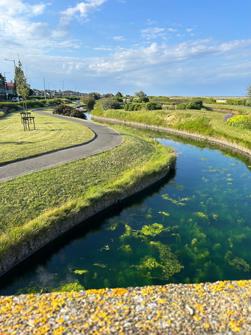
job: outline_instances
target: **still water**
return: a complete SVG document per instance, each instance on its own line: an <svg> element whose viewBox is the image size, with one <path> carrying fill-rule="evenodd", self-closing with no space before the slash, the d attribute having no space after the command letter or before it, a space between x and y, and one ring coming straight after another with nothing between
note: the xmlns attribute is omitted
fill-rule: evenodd
<svg viewBox="0 0 251 335"><path fill-rule="evenodd" d="M228 156L217 150L207 148L205 149L176 140L163 138L158 140L163 144L175 148L178 155L175 175L170 179L132 199L120 210L110 210L109 214L103 215L90 222L91 230L81 227L74 232L69 233L64 240L51 247L18 269L1 283L0 294L10 294L23 292L50 291L61 289L70 289L137 286L149 284L188 283L233 279L251 279L251 174L247 165L238 159Z"/></svg>

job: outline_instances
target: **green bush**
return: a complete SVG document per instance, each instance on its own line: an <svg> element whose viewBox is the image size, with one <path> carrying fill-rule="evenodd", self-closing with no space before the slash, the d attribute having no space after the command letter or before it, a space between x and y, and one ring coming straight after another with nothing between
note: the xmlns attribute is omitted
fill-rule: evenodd
<svg viewBox="0 0 251 335"><path fill-rule="evenodd" d="M115 98L105 98L101 100L101 103L104 110L113 109L121 109L123 106L124 105Z"/></svg>
<svg viewBox="0 0 251 335"><path fill-rule="evenodd" d="M6 108L7 109L17 110L21 108L23 108L24 102L28 109L29 108L37 108L41 107L58 105L62 103L62 100L60 99L49 99L47 100L43 99L39 100L29 100L22 102L0 102L0 108L2 109Z"/></svg>
<svg viewBox="0 0 251 335"><path fill-rule="evenodd" d="M144 105L140 103L136 103L132 102L133 103L129 103L125 104L124 109L127 111L138 111L142 109Z"/></svg>
<svg viewBox="0 0 251 335"><path fill-rule="evenodd" d="M187 104L185 103L180 103L176 105L176 109L185 110L187 108Z"/></svg>
<svg viewBox="0 0 251 335"><path fill-rule="evenodd" d="M203 101L201 100L194 100L196 101L192 101L188 103L186 108L188 109L192 109L201 110L203 106Z"/></svg>
<svg viewBox="0 0 251 335"><path fill-rule="evenodd" d="M228 125L244 129L251 129L251 117L247 115L237 115L228 119L227 122Z"/></svg>
<svg viewBox="0 0 251 335"><path fill-rule="evenodd" d="M86 117L84 113L83 112L76 109L70 106L64 105L63 104L58 106L54 109L53 114L57 114L66 116L75 117L79 118L86 119Z"/></svg>
<svg viewBox="0 0 251 335"><path fill-rule="evenodd" d="M203 101L201 100L193 100L195 101L191 101L187 103L181 103L176 105L176 108L179 109L183 110L186 109L201 110L203 106Z"/></svg>
<svg viewBox="0 0 251 335"><path fill-rule="evenodd" d="M86 105L87 109L89 112L93 110L95 104L95 100L93 96L89 95L90 96L85 96L81 97L81 102Z"/></svg>
<svg viewBox="0 0 251 335"><path fill-rule="evenodd" d="M251 106L251 99L248 99L247 101L246 99L245 106Z"/></svg>
<svg viewBox="0 0 251 335"><path fill-rule="evenodd" d="M146 109L149 110L158 110L162 109L162 105L160 103L154 102L148 102L146 105Z"/></svg>

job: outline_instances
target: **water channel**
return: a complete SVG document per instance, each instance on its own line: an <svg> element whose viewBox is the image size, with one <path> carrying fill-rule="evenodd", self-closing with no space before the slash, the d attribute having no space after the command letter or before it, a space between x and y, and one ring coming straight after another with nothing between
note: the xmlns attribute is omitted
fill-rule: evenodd
<svg viewBox="0 0 251 335"><path fill-rule="evenodd" d="M166 180L128 201L122 208L110 210L90 221L89 228L79 227L22 265L1 281L0 294L7 294L48 291L73 288L86 288L121 287L173 283L191 283L209 281L237 279L251 279L251 178L250 167L238 158L232 157L216 149L204 148L179 140L168 138L157 139L163 144L175 148L178 155L175 174Z"/></svg>

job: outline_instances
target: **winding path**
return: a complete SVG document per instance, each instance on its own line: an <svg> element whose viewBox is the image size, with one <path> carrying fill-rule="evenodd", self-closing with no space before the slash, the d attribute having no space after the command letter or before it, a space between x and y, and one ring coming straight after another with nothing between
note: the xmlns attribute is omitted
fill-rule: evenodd
<svg viewBox="0 0 251 335"><path fill-rule="evenodd" d="M90 128L96 135L93 141L72 147L71 148L61 149L55 152L47 153L31 158L26 158L22 160L4 165L5 166L0 167L0 182L10 180L16 177L52 167L88 157L111 149L121 144L122 142L122 138L119 133L118 133L112 129L105 126L96 124L93 122L80 119L67 117L58 115L51 115L54 117L64 119L70 119L71 122L79 123ZM36 110L35 112L42 115L47 115L49 114L41 110Z"/></svg>

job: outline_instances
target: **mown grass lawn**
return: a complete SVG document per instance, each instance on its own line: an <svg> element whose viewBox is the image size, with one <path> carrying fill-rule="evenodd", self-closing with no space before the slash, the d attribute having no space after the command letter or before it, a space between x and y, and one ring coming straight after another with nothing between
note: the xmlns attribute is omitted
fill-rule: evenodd
<svg viewBox="0 0 251 335"><path fill-rule="evenodd" d="M20 119L20 115L18 111L4 116L0 114L0 164L9 161L47 152L53 150L58 149L85 142L91 139L94 135L90 129L79 124L74 123L67 120L58 119L49 115L49 114L45 116L34 113L36 125L36 130L28 131L24 131Z"/></svg>
<svg viewBox="0 0 251 335"><path fill-rule="evenodd" d="M94 110L93 114L99 116L131 121L153 125L173 128L213 137L225 140L241 145L250 149L251 147L251 130L238 128L228 125L224 120L225 114L220 112L199 110L164 110L148 111L144 110L136 111L112 110L106 110L104 111L98 108Z"/></svg>
<svg viewBox="0 0 251 335"><path fill-rule="evenodd" d="M47 170L42 171L29 175L17 178L11 181L0 183L0 254L20 241L25 238L31 238L47 225L49 225L56 217L60 219L69 213L78 211L79 209L89 205L91 200L100 199L102 202L103 196L107 192L120 190L147 174L161 170L174 158L173 152L169 149L153 141L138 135L139 132L132 130L125 130L125 128L115 127L123 133L124 140L122 144L114 149L98 155Z"/></svg>

